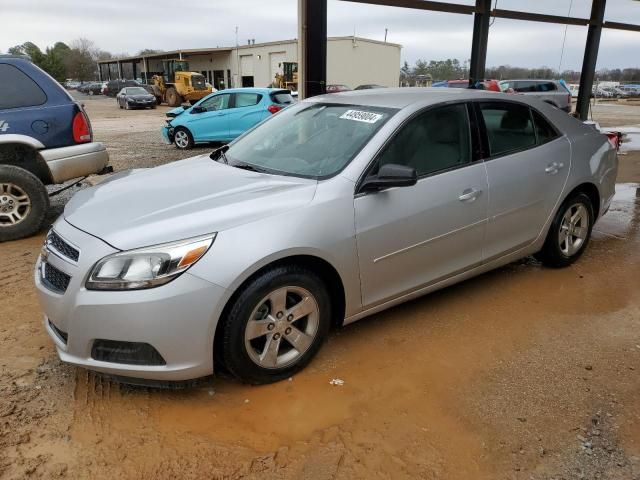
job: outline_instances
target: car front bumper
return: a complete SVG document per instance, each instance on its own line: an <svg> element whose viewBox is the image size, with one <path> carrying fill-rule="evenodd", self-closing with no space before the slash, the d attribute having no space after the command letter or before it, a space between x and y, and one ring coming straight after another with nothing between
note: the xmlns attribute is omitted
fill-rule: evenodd
<svg viewBox="0 0 640 480"><path fill-rule="evenodd" d="M163 126L161 130L162 137L164 142L167 144L172 144L174 140L174 128L169 126Z"/></svg>
<svg viewBox="0 0 640 480"><path fill-rule="evenodd" d="M45 318L45 329L54 342L61 361L114 376L163 381L182 381L208 376L213 373L213 340L217 323L226 294L226 289L187 273L167 284L153 289L130 291L90 291L83 286L87 276L95 261L117 251L104 242L75 228L63 220L58 220L54 226L56 233L70 245L81 246L79 260L75 262L60 254L51 246L42 250L45 254L38 259L35 270L35 281ZM161 357L164 364L146 362L144 357L131 362L96 360L94 347L105 340L125 345L123 342L150 345ZM45 263L71 277L66 291L54 291L43 273Z"/></svg>
<svg viewBox="0 0 640 480"><path fill-rule="evenodd" d="M53 182L57 184L62 183L68 180L102 172L109 163L109 156L107 151L103 144L99 142L92 142L90 143L80 144L67 147L40 150L39 153L46 162L50 170Z"/></svg>

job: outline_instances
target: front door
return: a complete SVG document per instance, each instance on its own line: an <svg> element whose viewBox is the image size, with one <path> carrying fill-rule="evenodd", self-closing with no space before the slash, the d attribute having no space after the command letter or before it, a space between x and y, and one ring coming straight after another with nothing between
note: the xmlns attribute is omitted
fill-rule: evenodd
<svg viewBox="0 0 640 480"><path fill-rule="evenodd" d="M218 94L208 98L198 104L198 106L205 110L198 113L190 112L189 127L196 141L221 141L229 139L229 117L231 98L231 94Z"/></svg>
<svg viewBox="0 0 640 480"><path fill-rule="evenodd" d="M539 113L522 104L511 102L482 102L479 106L487 135L489 154L485 160L490 188L488 211L489 218L484 256L487 261L520 249L535 241L547 220L551 216L560 200L569 173L571 156L569 141L563 136Z"/></svg>
<svg viewBox="0 0 640 480"><path fill-rule="evenodd" d="M463 103L429 109L410 120L389 143L374 165L371 173L375 174L381 164L390 163L407 165L415 168L419 176L417 184L411 187L393 188L373 193L357 194L354 201L357 242L360 267L363 305L369 307L439 281L480 264L482 259L482 247L487 215L488 187L485 167L482 162L475 162L472 155L470 126L467 106Z"/></svg>

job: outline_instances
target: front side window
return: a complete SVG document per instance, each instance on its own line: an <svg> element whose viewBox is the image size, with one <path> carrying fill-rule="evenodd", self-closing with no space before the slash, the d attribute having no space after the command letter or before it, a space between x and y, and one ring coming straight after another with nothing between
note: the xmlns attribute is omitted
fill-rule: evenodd
<svg viewBox="0 0 640 480"><path fill-rule="evenodd" d="M214 111L221 110L229 108L230 94L223 94L211 97L203 101L199 106L203 108L207 111Z"/></svg>
<svg viewBox="0 0 640 480"><path fill-rule="evenodd" d="M379 159L378 167L385 164L399 164L414 167L419 177L467 164L471 161L471 144L467 109L465 103L434 108L427 111L410 120L391 141Z"/></svg>
<svg viewBox="0 0 640 480"><path fill-rule="evenodd" d="M237 93L235 101L235 107L238 108L256 105L261 101L262 95L254 93Z"/></svg>
<svg viewBox="0 0 640 480"><path fill-rule="evenodd" d="M226 154L230 164L245 164L257 169L272 173L313 178L325 178L335 174L344 168L360 151L397 110L388 108L354 105L319 103L300 103L279 112L232 144Z"/></svg>
<svg viewBox="0 0 640 480"><path fill-rule="evenodd" d="M495 156L532 147L536 145L536 136L529 108L525 105L504 102L506 103L481 103L480 107L486 130L489 146L491 156Z"/></svg>
<svg viewBox="0 0 640 480"><path fill-rule="evenodd" d="M0 109L8 109L41 105L45 103L47 99L46 95L42 89L27 75L13 65L5 64L0 64Z"/></svg>

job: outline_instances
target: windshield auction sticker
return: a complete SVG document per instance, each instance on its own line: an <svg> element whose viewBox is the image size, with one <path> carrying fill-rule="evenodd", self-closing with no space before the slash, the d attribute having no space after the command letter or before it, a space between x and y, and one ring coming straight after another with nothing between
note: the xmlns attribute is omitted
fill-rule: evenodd
<svg viewBox="0 0 640 480"><path fill-rule="evenodd" d="M381 114L370 112L354 110L348 110L342 115L338 118L373 124L380 120L384 116Z"/></svg>

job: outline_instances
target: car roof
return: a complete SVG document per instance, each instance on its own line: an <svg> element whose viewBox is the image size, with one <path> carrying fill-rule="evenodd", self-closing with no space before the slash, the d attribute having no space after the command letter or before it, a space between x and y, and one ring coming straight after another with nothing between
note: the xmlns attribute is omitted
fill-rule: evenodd
<svg viewBox="0 0 640 480"><path fill-rule="evenodd" d="M409 87L405 88L387 88L363 90L356 90L313 97L303 100L309 102L320 102L365 105L401 109L416 103L429 103L433 104L457 100L482 99L492 99L490 98L522 100L513 96L506 97L503 93L472 89L459 89L416 87Z"/></svg>
<svg viewBox="0 0 640 480"><path fill-rule="evenodd" d="M273 92L284 91L290 91L283 88L272 88L250 87L243 87L241 88L231 88L223 90L219 90L212 93L255 93L268 94Z"/></svg>

